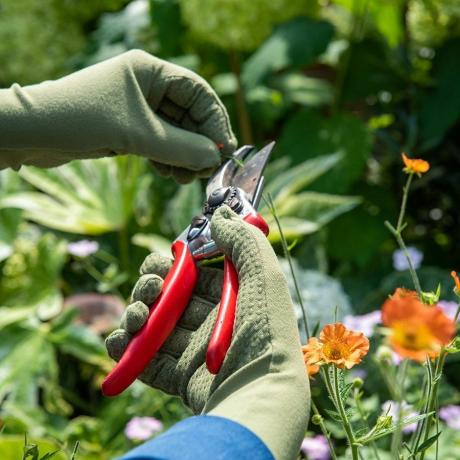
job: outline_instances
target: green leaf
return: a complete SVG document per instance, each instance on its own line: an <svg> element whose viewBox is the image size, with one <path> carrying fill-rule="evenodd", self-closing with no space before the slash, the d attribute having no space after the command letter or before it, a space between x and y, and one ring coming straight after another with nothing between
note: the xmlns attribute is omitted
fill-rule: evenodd
<svg viewBox="0 0 460 460"><path fill-rule="evenodd" d="M442 433L440 430L439 432L425 440L422 444L419 445L415 452L416 453L420 453L426 450L432 445L434 444L441 434Z"/></svg>
<svg viewBox="0 0 460 460"><path fill-rule="evenodd" d="M360 119L348 114L339 114L329 118L325 118L311 111L303 110L297 113L284 125L277 148L278 153L293 158L296 163L315 158L335 152L342 152L341 160L337 162L335 168L315 182L315 190L331 192L346 192L352 183L361 176L372 147L372 135L368 127Z"/></svg>
<svg viewBox="0 0 460 460"><path fill-rule="evenodd" d="M232 73L223 73L215 76L211 79L211 84L219 96L225 96L234 94L237 90L238 85L238 81L236 75Z"/></svg>
<svg viewBox="0 0 460 460"><path fill-rule="evenodd" d="M184 27L181 18L181 13L179 3L174 0L150 0L150 10L152 22L155 28L156 36L160 45L161 56L169 57L170 56L177 56L181 51L181 43L184 31Z"/></svg>
<svg viewBox="0 0 460 460"><path fill-rule="evenodd" d="M404 427L408 425L413 424L432 416L434 412L428 413L406 418L388 428L379 431L372 435L368 437L364 436L358 439L357 438L357 442L367 444L374 441L386 436L391 433Z"/></svg>
<svg viewBox="0 0 460 460"><path fill-rule="evenodd" d="M192 217L200 213L203 197L199 181L194 181L189 184L180 186L176 194L170 201L167 212L167 219L174 234L180 234L190 223Z"/></svg>
<svg viewBox="0 0 460 460"><path fill-rule="evenodd" d="M35 313L35 307L0 307L0 329L14 323L19 322L26 319Z"/></svg>
<svg viewBox="0 0 460 460"><path fill-rule="evenodd" d="M308 221L307 220L293 217L280 217L279 220L285 238L289 241L318 231L320 227L317 223ZM262 214L264 218L267 222L270 228L270 232L268 236L269 241L273 244L281 241L281 236L274 220L269 214Z"/></svg>
<svg viewBox="0 0 460 460"><path fill-rule="evenodd" d="M290 196L279 200L279 203L275 202L276 208L280 216L294 216L318 223L320 225L325 225L338 216L356 207L361 201L359 197L354 197L324 194L316 192L303 192L294 196Z"/></svg>
<svg viewBox="0 0 460 460"><path fill-rule="evenodd" d="M405 89L406 82L399 63L393 62L390 51L385 45L383 41L372 39L367 39L357 43L350 44L350 49L343 54L342 59L347 59L347 72L343 83L342 94L343 101L353 101L362 100L371 95L377 95L384 91L393 94Z"/></svg>
<svg viewBox="0 0 460 460"><path fill-rule="evenodd" d="M297 192L308 186L315 180L338 164L341 159L341 153L330 154L308 160L300 164L290 168L279 174L266 185L265 190L266 195L270 194L275 202L281 202L284 198Z"/></svg>
<svg viewBox="0 0 460 460"><path fill-rule="evenodd" d="M271 73L290 67L298 67L310 64L318 56L324 52L333 35L333 28L330 23L323 21L317 21L303 16L281 25L275 31L244 64L242 74L243 83L248 88L252 87L259 83Z"/></svg>
<svg viewBox="0 0 460 460"><path fill-rule="evenodd" d="M82 361L99 366L104 366L108 360L105 348L101 338L85 326L81 325L71 324L67 327L58 331L51 336L52 342L59 346L60 350L76 357Z"/></svg>
<svg viewBox="0 0 460 460"><path fill-rule="evenodd" d="M25 445L24 444L24 437L21 435L2 435L0 438L0 449L2 460L18 460L23 458ZM52 458L55 460L67 460L67 456L62 451L58 450L58 446L54 443L45 439L37 439L33 438L33 445L29 445L27 448L32 454L35 446L37 450L37 457L39 452L42 456L39 460L46 460ZM54 453L52 457L48 455ZM29 459L32 457L29 453Z"/></svg>
<svg viewBox="0 0 460 460"><path fill-rule="evenodd" d="M140 183L139 179L144 167L143 159L126 156L127 157L106 158L97 160L75 161L54 169L41 169L32 167L22 168L19 174L26 181L45 193L31 192L20 192L0 197L0 208L21 208L28 219L53 229L82 234L95 235L117 230L125 226L133 212L136 193Z"/></svg>
<svg viewBox="0 0 460 460"><path fill-rule="evenodd" d="M171 242L166 238L160 235L156 234L146 234L138 233L132 236L132 243L140 247L148 249L150 252L154 252L166 257L171 257Z"/></svg>
<svg viewBox="0 0 460 460"><path fill-rule="evenodd" d="M300 73L291 72L283 75L273 77L270 81L270 85L281 92L283 96L288 102L310 107L315 107L325 105L331 103L333 94L333 88L327 81L314 78L308 77Z"/></svg>
<svg viewBox="0 0 460 460"><path fill-rule="evenodd" d="M460 352L460 337L456 336L453 340L445 349L448 353L453 354Z"/></svg>
<svg viewBox="0 0 460 460"><path fill-rule="evenodd" d="M460 85L458 85L458 77L460 74L460 61L458 58L460 43L460 37L449 41L438 51L434 60L432 74L435 83L434 87L423 92L420 100L419 117L420 125L419 129L423 144L424 149L432 147L438 144L443 138L449 128L457 121L460 116Z"/></svg>

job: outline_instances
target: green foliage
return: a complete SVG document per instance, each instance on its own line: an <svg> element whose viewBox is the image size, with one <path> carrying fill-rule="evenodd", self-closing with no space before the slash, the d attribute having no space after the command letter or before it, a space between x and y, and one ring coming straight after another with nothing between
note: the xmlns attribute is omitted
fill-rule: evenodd
<svg viewBox="0 0 460 460"><path fill-rule="evenodd" d="M247 87L251 87L259 83L269 75L289 67L297 68L312 63L315 58L324 52L332 37L333 29L330 23L323 21L317 21L307 18L297 18L278 27L270 37L246 62L243 69L242 78L243 82Z"/></svg>
<svg viewBox="0 0 460 460"><path fill-rule="evenodd" d="M23 209L26 218L53 229L88 235L96 235L118 230L126 225L134 210L136 194L139 190L140 178L145 164L142 159L131 157L119 157L115 159L102 159L89 162L73 162L54 169L46 170L33 167L23 168L19 174L25 181L47 194L36 192L20 192L7 195L0 199L0 206Z"/></svg>
<svg viewBox="0 0 460 460"><path fill-rule="evenodd" d="M180 0L184 20L191 32L198 40L213 44L226 50L253 50L269 35L274 25L296 16L310 12L316 8L316 1L298 0L275 0L268 2L264 0L256 0L242 4L237 0Z"/></svg>

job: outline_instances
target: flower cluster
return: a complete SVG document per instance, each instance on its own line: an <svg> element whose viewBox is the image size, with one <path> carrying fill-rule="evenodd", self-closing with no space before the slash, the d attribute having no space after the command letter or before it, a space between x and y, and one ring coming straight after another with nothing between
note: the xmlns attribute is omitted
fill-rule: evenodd
<svg viewBox="0 0 460 460"><path fill-rule="evenodd" d="M434 358L438 356L442 347L448 344L452 339L455 332L455 325L452 319L445 314L441 307L436 305L432 306L425 305L419 299L416 292L398 288L392 296L386 300L382 308L382 323L390 329L389 341L393 349L402 357L422 362L428 358Z"/></svg>
<svg viewBox="0 0 460 460"><path fill-rule="evenodd" d="M311 337L306 346L302 347L304 355L304 359L309 375L315 375L319 370L319 366L326 364L332 364L341 369L349 369L360 363L362 359L367 353L369 349L369 341L362 332L353 331L347 328L341 323L333 323L325 326L321 332L319 339L316 337Z"/></svg>

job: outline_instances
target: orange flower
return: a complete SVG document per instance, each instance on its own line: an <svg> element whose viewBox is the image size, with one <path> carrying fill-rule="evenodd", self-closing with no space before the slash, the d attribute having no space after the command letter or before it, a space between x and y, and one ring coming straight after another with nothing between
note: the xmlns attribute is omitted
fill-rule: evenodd
<svg viewBox="0 0 460 460"><path fill-rule="evenodd" d="M451 275L454 280L455 284L454 292L459 295L460 295L460 280L456 272L457 271L453 271L452 270Z"/></svg>
<svg viewBox="0 0 460 460"><path fill-rule="evenodd" d="M360 363L362 359L367 353L369 349L369 340L360 332L355 332L348 329L341 323L326 325L321 332L319 339L315 337L310 338L308 344L303 349L305 362L307 366L318 366L322 364L332 364L341 369L345 368L350 369L355 365Z"/></svg>
<svg viewBox="0 0 460 460"><path fill-rule="evenodd" d="M390 342L393 349L402 357L421 362L425 361L427 357L433 358L439 355L441 348L450 342L455 332L455 324L450 318L446 316L440 307L426 305L421 302L414 291L398 288L395 292L384 304L382 308L382 323L391 329Z"/></svg>
<svg viewBox="0 0 460 460"><path fill-rule="evenodd" d="M405 153L402 153L402 158L405 165L404 172L410 174L414 173L421 177L421 174L425 173L430 169L430 165L427 161L420 159L411 159L406 156Z"/></svg>
<svg viewBox="0 0 460 460"><path fill-rule="evenodd" d="M302 350L307 373L309 377L311 377L319 372L320 367L318 363L322 360L318 352L318 345L319 343L317 337L313 337L309 339L308 345L302 346ZM319 344L319 349L321 346Z"/></svg>

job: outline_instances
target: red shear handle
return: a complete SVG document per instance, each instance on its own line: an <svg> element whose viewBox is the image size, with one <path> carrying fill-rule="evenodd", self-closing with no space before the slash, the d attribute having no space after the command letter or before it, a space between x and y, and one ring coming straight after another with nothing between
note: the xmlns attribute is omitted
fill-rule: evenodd
<svg viewBox="0 0 460 460"><path fill-rule="evenodd" d="M175 258L173 265L164 281L162 292L150 309L149 317L144 325L129 343L122 357L105 379L102 385L102 393L107 396L115 396L123 391L139 376L161 347L171 333L187 305L192 294L198 275L198 271L188 245L182 241L176 241L172 246L172 251Z"/></svg>
<svg viewBox="0 0 460 460"><path fill-rule="evenodd" d="M237 302L237 297L239 285L238 280L238 275L232 261L227 257L224 258L224 277L222 294L219 309L214 327L208 347L206 357L206 364L209 371L213 374L217 374L221 367L231 343L233 333ZM269 229L267 224L263 218L258 214L251 214L246 216L243 220L257 227L266 235L268 235Z"/></svg>

